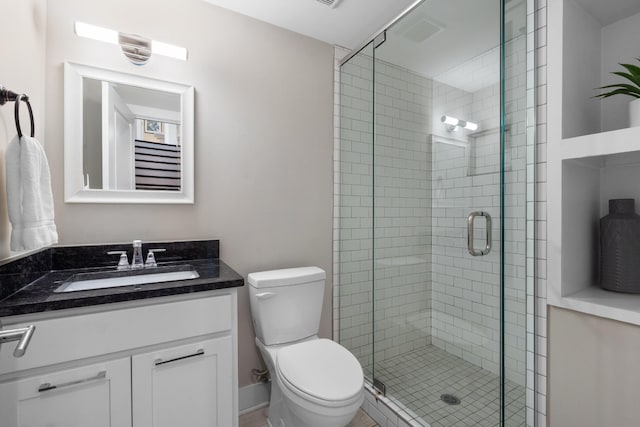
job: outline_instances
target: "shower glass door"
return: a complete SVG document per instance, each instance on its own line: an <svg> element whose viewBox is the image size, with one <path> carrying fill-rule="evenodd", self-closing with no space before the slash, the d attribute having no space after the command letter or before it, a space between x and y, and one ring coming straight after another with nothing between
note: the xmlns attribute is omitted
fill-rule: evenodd
<svg viewBox="0 0 640 427"><path fill-rule="evenodd" d="M533 152L527 137L527 17L526 0L428 0L418 5L341 66L339 266L340 342L358 357L371 384L401 408L402 416L432 426L526 426L527 322L532 323L532 310L527 311L527 199L528 170Z"/></svg>
<svg viewBox="0 0 640 427"><path fill-rule="evenodd" d="M495 0L432 0L424 3L386 30L386 41L378 43L374 50L373 238L374 278L374 379L385 386L386 394L409 408L414 414L433 426L474 425L498 425L500 421L501 277L501 140L500 3Z"/></svg>

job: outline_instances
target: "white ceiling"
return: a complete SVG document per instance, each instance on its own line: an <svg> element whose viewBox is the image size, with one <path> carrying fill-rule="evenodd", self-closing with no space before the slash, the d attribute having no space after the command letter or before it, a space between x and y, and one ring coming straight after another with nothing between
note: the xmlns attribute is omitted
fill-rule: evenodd
<svg viewBox="0 0 640 427"><path fill-rule="evenodd" d="M337 7L332 8L315 0L203 0L209 3L310 37L347 48L354 49L412 4L416 0L338 0Z"/></svg>
<svg viewBox="0 0 640 427"><path fill-rule="evenodd" d="M495 0L426 0L414 11L399 22L387 32L387 40L376 52L376 58L405 67L427 76L447 80L470 80L464 77L465 63L481 57L494 58L494 50L499 44L499 2ZM316 0L203 0L210 3L307 36L351 49L358 47L416 1L414 0L336 0L337 7L332 8ZM640 12L640 0L575 0L604 26L625 17ZM519 11L511 14L513 19L509 18L509 12L525 6L523 0L507 0L507 21L512 20L514 37L526 26L521 17L526 16ZM477 79L473 85L478 86L483 79Z"/></svg>
<svg viewBox="0 0 640 427"><path fill-rule="evenodd" d="M126 103L132 105L136 105L166 110L176 112L180 112L181 108L181 96L175 93L165 92L123 84L114 84L117 91Z"/></svg>
<svg viewBox="0 0 640 427"><path fill-rule="evenodd" d="M387 41L376 50L376 58L416 71L427 77L437 77L454 68L499 46L500 40L500 11L498 2L491 0L427 0L387 31ZM493 74L499 75L499 57ZM419 33L421 37L411 37ZM432 27L432 31L425 30Z"/></svg>
<svg viewBox="0 0 640 427"><path fill-rule="evenodd" d="M577 0L577 3L581 5L588 12L604 27L625 17L633 15L640 12L640 1L636 0Z"/></svg>
<svg viewBox="0 0 640 427"><path fill-rule="evenodd" d="M376 49L376 58L409 69L447 84L472 92L497 82L499 78L500 4L499 0L426 0L387 30L386 41ZM414 0L338 0L336 9L329 7L315 0L203 0L209 3L330 43L353 49L360 46L416 1ZM507 0L506 14L510 37L521 36L525 26L525 0ZM472 77L469 72L470 68L475 70ZM640 0L614 0L623 2ZM597 0L579 0L584 2Z"/></svg>

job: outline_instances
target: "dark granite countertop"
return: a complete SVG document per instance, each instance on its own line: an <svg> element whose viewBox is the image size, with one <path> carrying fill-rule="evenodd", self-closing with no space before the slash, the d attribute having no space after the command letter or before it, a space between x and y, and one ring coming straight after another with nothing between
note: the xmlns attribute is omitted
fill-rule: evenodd
<svg viewBox="0 0 640 427"><path fill-rule="evenodd" d="M218 258L219 241L197 241L193 242L162 242L143 245L144 256L148 248L167 248L167 256L162 257L158 254L158 266L160 270L164 267L190 265L200 276L194 279L124 286L82 291L64 292L54 292L62 283L74 274L91 272L114 271L117 263L117 258L106 256L106 251L119 250L131 250L131 244L66 247L51 248L11 263L0 266L0 317L74 308L198 292L243 286L245 279ZM90 267L78 267L84 263Z"/></svg>

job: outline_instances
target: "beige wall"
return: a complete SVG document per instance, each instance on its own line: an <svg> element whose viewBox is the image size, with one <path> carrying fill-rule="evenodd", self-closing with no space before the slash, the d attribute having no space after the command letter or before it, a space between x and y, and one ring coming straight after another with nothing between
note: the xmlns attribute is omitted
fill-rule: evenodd
<svg viewBox="0 0 640 427"><path fill-rule="evenodd" d="M332 85L333 49L330 45L194 0L160 2L152 0L89 2L82 0L55 0L48 3L46 73L46 129L44 143L51 167L57 222L61 244L131 241L136 238L147 240L220 238L222 259L244 276L253 271L316 264L331 277L332 197ZM93 205L65 204L63 200L63 64L65 60L190 84L196 89L195 146L196 187L195 206ZM130 64L115 46L76 37L73 31L74 19L137 34L189 48L189 60L184 62L156 56L143 68ZM260 366L255 346L246 286L239 293L239 386L251 383L251 368ZM327 284L320 335L331 336L331 293Z"/></svg>
<svg viewBox="0 0 640 427"><path fill-rule="evenodd" d="M45 125L45 72L46 0L0 0L0 8L3 18L0 27L0 84L13 91L28 94L34 113L37 138L43 138ZM13 102L0 106L0 260L9 257L10 224L6 207L5 176L5 153L8 144L16 134ZM28 110L23 103L20 108L21 114L21 127L24 134L30 133Z"/></svg>
<svg viewBox="0 0 640 427"><path fill-rule="evenodd" d="M640 384L640 327L550 306L549 310L548 375L549 392L548 401L548 425L552 427L572 426L591 427L631 427L638 426L640 422L640 405L638 405L638 388Z"/></svg>

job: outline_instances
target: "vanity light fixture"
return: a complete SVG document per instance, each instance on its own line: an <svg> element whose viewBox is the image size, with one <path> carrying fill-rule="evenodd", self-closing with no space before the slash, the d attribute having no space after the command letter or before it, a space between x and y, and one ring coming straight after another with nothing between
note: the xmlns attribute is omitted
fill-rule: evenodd
<svg viewBox="0 0 640 427"><path fill-rule="evenodd" d="M463 120L458 119L454 117L443 115L441 118L441 122L448 126L448 130L451 132L456 132L459 128L463 128L469 130L474 131L478 129L478 124L471 122Z"/></svg>
<svg viewBox="0 0 640 427"><path fill-rule="evenodd" d="M123 52L131 62L137 65L141 65L145 64L153 53L178 59L185 61L187 60L187 49L182 47L149 39L138 35L123 33L110 29L76 21L74 25L75 33L79 36L88 38L120 46Z"/></svg>

